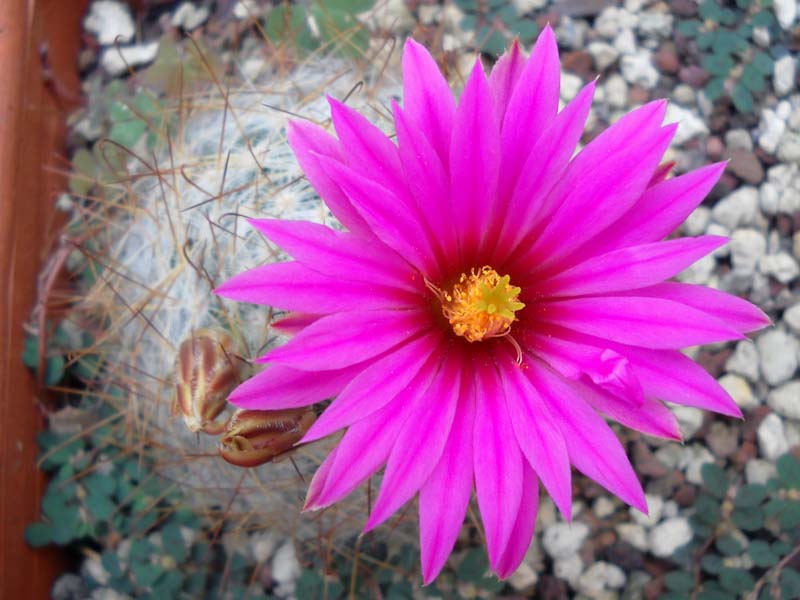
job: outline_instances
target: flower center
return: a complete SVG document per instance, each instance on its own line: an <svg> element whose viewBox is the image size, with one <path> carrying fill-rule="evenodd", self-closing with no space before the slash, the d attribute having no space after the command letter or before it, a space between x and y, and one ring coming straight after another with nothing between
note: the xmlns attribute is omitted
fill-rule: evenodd
<svg viewBox="0 0 800 600"><path fill-rule="evenodd" d="M480 341L487 338L500 337L507 334L516 318L515 313L525 306L518 298L521 288L510 285L509 275L501 276L489 266L484 266L479 269L472 269L470 273L462 273L450 292L432 288L441 302L443 315L447 318L455 333L471 342Z"/></svg>

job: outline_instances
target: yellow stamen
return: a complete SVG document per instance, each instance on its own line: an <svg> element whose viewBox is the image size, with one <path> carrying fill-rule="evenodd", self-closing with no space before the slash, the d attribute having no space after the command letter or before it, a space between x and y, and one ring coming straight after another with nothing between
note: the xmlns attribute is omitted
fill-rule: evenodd
<svg viewBox="0 0 800 600"><path fill-rule="evenodd" d="M473 269L470 274L462 273L459 279L450 292L440 290L434 286L428 285L436 294L442 305L442 311L456 334L465 338L470 342L480 341L489 338L505 336L509 333L511 325L516 319L515 313L525 306L518 298L521 288L510 285L509 275L501 276L488 265L478 269Z"/></svg>

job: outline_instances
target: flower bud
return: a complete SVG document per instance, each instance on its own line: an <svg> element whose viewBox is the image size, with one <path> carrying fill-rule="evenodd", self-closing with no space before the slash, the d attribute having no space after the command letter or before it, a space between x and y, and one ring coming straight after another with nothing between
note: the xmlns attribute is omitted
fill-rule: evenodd
<svg viewBox="0 0 800 600"><path fill-rule="evenodd" d="M235 343L228 333L207 329L200 329L193 332L190 338L184 341L179 348L175 370L175 396L173 404L173 414L181 414L189 430L193 432L202 431L209 434L220 434L225 425L214 421L226 406L226 400L229 394L238 383L239 367L237 360L233 355Z"/></svg>
<svg viewBox="0 0 800 600"><path fill-rule="evenodd" d="M287 452L303 437L316 419L316 415L312 409L298 409L269 411L259 410L239 410L233 414L227 423L219 447L219 452L223 459L234 465L242 467L253 467L266 463Z"/></svg>

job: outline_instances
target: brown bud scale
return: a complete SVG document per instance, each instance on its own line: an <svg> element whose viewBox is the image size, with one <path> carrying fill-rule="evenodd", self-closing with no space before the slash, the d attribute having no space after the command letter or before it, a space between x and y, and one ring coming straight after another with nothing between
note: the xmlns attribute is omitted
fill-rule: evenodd
<svg viewBox="0 0 800 600"><path fill-rule="evenodd" d="M203 431L209 434L220 434L224 425L214 421L225 407L228 396L239 380L239 371L235 358L232 354L235 346L233 339L226 333L208 329L200 329L193 332L191 337L183 342L179 348L175 372L175 398L173 404L173 413L182 415L188 429L193 432Z"/></svg>
<svg viewBox="0 0 800 600"><path fill-rule="evenodd" d="M293 409L276 411L240 410L233 414L226 425L219 447L219 452L223 459L232 464L242 467L253 467L269 462L290 451L293 447L305 434L317 418L312 409Z"/></svg>

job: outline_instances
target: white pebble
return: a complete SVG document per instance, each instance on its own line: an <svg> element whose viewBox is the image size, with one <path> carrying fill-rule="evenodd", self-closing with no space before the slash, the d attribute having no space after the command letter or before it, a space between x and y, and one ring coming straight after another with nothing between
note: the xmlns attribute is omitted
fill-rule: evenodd
<svg viewBox="0 0 800 600"><path fill-rule="evenodd" d="M619 589L623 587L626 581L626 577L623 571L616 565L602 561L597 561L592 564L580 577L578 581L578 590L591 597L600 592L611 589Z"/></svg>
<svg viewBox="0 0 800 600"><path fill-rule="evenodd" d="M729 373L724 375L719 379L719 383L732 398L741 409L748 410L755 408L759 405L759 400L755 397L749 384L744 378L738 375Z"/></svg>
<svg viewBox="0 0 800 600"><path fill-rule="evenodd" d="M773 85L777 96L781 97L790 93L794 87L795 83L796 69L796 65L794 59L788 54L775 61L773 75Z"/></svg>
<svg viewBox="0 0 800 600"><path fill-rule="evenodd" d="M751 340L743 340L737 343L733 353L727 361L725 367L727 371L743 376L752 383L756 383L759 378L759 357L756 345Z"/></svg>
<svg viewBox="0 0 800 600"><path fill-rule="evenodd" d="M783 315L783 320L791 331L796 335L800 335L800 302L786 309Z"/></svg>
<svg viewBox="0 0 800 600"><path fill-rule="evenodd" d="M759 194L758 189L752 186L743 186L723 198L715 204L711 211L712 218L732 231L742 226L758 224L759 216Z"/></svg>
<svg viewBox="0 0 800 600"><path fill-rule="evenodd" d="M187 31L193 30L202 25L208 18L210 14L208 8L204 7L198 7L190 2L183 2L175 11L172 16L171 23L174 27L180 27Z"/></svg>
<svg viewBox="0 0 800 600"><path fill-rule="evenodd" d="M648 550L647 532L643 526L635 523L620 523L616 528L618 534L621 540L642 551Z"/></svg>
<svg viewBox="0 0 800 600"><path fill-rule="evenodd" d="M571 586L576 586L579 578L583 570L583 562L581 558L578 554L571 554L570 556L554 559L554 573L558 578L567 581Z"/></svg>
<svg viewBox="0 0 800 600"><path fill-rule="evenodd" d="M800 420L800 380L793 380L777 388L770 392L767 398L767 402L778 414L791 419Z"/></svg>
<svg viewBox="0 0 800 600"><path fill-rule="evenodd" d="M787 452L789 447L783 422L778 415L773 413L766 416L762 421L757 430L757 438L760 451L762 456L768 460L773 462L780 456Z"/></svg>
<svg viewBox="0 0 800 600"><path fill-rule="evenodd" d="M781 28L785 30L791 29L798 12L797 0L774 0L773 7L777 20Z"/></svg>
<svg viewBox="0 0 800 600"><path fill-rule="evenodd" d="M89 13L84 20L84 28L95 36L101 45L110 45L116 43L126 43L134 37L135 31L135 25L128 6L124 3L111 0L97 0L90 5Z"/></svg>
<svg viewBox="0 0 800 600"><path fill-rule="evenodd" d="M629 512L633 520L639 524L647 528L652 527L658 523L662 516L664 507L664 501L662 497L656 495L646 494L646 499L649 515L646 515L635 509L630 508Z"/></svg>
<svg viewBox="0 0 800 600"><path fill-rule="evenodd" d="M100 63L105 70L111 75L118 76L126 73L129 67L136 67L148 64L154 60L158 51L159 41L155 41L146 44L115 48L108 48L103 51L100 58Z"/></svg>
<svg viewBox="0 0 800 600"><path fill-rule="evenodd" d="M778 252L780 253L762 256L759 262L759 270L764 274L772 277L781 283L786 284L797 278L800 273L800 268L792 256L785 252Z"/></svg>
<svg viewBox="0 0 800 600"><path fill-rule="evenodd" d="M792 378L798 364L797 354L798 350L798 340L782 330L775 328L767 331L758 337L756 341L760 357L760 366L762 375L769 385L776 386L788 381Z"/></svg>
<svg viewBox="0 0 800 600"><path fill-rule="evenodd" d="M623 56L620 64L622 76L630 83L637 85L649 90L655 88L658 83L660 75L653 63L652 52L645 48L640 48L637 52Z"/></svg>
<svg viewBox="0 0 800 600"><path fill-rule="evenodd" d="M576 521L571 523L558 522L550 526L545 530L542 542L544 548L548 555L554 558L564 558L577 553L589 533L589 527L584 523Z"/></svg>
<svg viewBox="0 0 800 600"><path fill-rule="evenodd" d="M659 558L667 558L672 557L676 550L682 546L690 542L693 536L692 530L687 519L683 517L676 517L667 520L652 529L649 536L649 545L652 553Z"/></svg>
<svg viewBox="0 0 800 600"><path fill-rule="evenodd" d="M740 276L751 277L755 272L757 264L766 251L766 240L763 234L758 231L751 229L738 229L732 233L730 245L731 253L731 258L734 274Z"/></svg>
<svg viewBox="0 0 800 600"><path fill-rule="evenodd" d="M673 411L679 423L684 440L688 440L692 438L702 425L704 416L703 411L694 407L678 405L673 407Z"/></svg>

